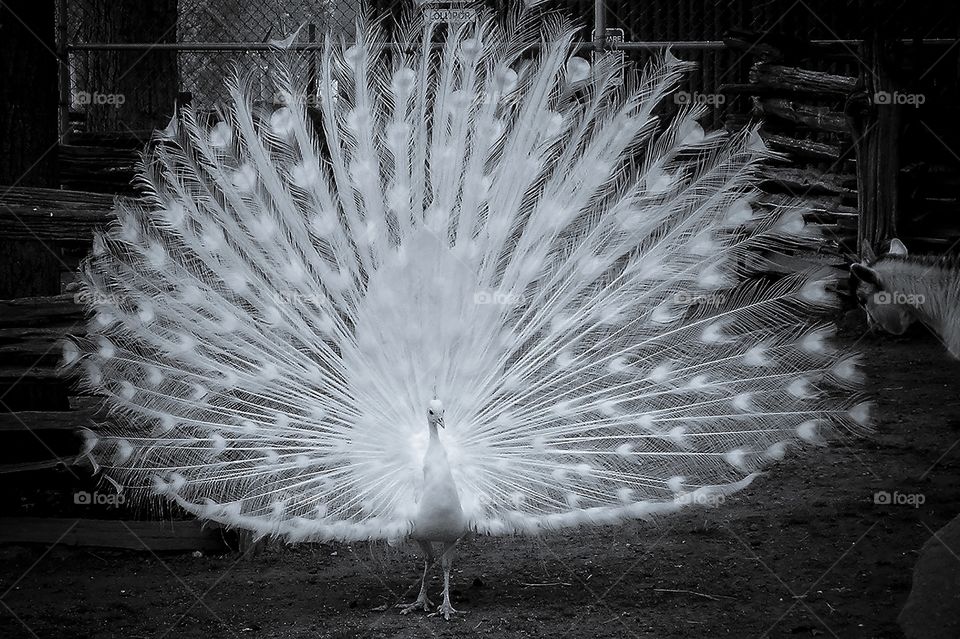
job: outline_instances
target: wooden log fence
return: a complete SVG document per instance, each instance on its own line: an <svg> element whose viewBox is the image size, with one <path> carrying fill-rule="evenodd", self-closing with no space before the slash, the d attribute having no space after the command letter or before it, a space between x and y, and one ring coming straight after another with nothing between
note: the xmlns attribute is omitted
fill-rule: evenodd
<svg viewBox="0 0 960 639"><path fill-rule="evenodd" d="M53 296L0 300L0 363L0 379L14 380L28 377L36 379L51 379L57 377L57 366L62 353L61 342L67 334L83 329L84 311L72 293Z"/></svg>
<svg viewBox="0 0 960 639"><path fill-rule="evenodd" d="M760 63L753 66L750 71L748 76L753 86L761 86L776 91L797 94L805 94L809 97L818 97L828 94L843 96L850 95L857 87L857 78L808 69L775 64Z"/></svg>
<svg viewBox="0 0 960 639"><path fill-rule="evenodd" d="M747 84L732 84L721 87L720 92L751 97L753 113L748 117L734 115L728 119L727 129L738 129L750 120L762 120L760 135L771 150L785 154L790 163L771 162L763 167L761 189L766 193L762 200L781 204L790 198L805 210L805 221L821 227L828 242L825 250L846 258L855 255L859 217L857 184L858 180L851 123L842 106L859 85L859 78L834 73L822 68L809 68L811 64L829 65L828 59L838 54L833 49L814 46L800 40L739 32L726 39L728 45L754 57ZM787 62L803 60L805 67Z"/></svg>
<svg viewBox="0 0 960 639"><path fill-rule="evenodd" d="M95 227L105 225L109 219L109 213L116 199L114 195L54 189L13 187L0 187L0 236L12 239L39 240L58 242L89 242L92 238L92 232Z"/></svg>
<svg viewBox="0 0 960 639"><path fill-rule="evenodd" d="M62 430L75 431L89 426L97 412L91 409L81 409L68 411L21 411L9 413L0 413L0 432L9 431L21 431Z"/></svg>

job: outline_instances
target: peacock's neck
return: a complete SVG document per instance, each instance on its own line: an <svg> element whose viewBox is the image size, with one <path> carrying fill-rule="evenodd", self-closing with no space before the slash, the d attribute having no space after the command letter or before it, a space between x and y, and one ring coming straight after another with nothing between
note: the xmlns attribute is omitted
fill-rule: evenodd
<svg viewBox="0 0 960 639"><path fill-rule="evenodd" d="M423 484L417 514L414 520L414 538L439 541L457 539L464 534L466 525L458 491L447 457L446 451L439 437L438 424L429 423L430 440L423 459Z"/></svg>
<svg viewBox="0 0 960 639"><path fill-rule="evenodd" d="M425 468L432 465L438 471L448 472L447 467L447 453L439 434L439 430L437 424L430 424L429 429L429 439L426 452L424 459Z"/></svg>

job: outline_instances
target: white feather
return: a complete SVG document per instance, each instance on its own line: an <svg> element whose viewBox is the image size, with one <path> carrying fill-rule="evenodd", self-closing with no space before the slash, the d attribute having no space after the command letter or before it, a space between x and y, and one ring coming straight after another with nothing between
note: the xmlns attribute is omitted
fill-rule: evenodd
<svg viewBox="0 0 960 639"><path fill-rule="evenodd" d="M709 503L749 484L761 462L779 459L797 440L818 443L835 428L865 429L869 410L846 399L860 379L851 356L835 352L816 316L834 298L820 273L802 273L770 281L751 269L750 251L816 245L792 208L754 206L759 163L768 154L754 129L730 135L704 132L694 109L669 122L659 108L692 66L669 54L653 60L632 88L608 59L592 63L573 54L574 27L552 20L538 39L529 23L509 32L483 11L475 36L452 28L442 48L423 47L422 32L403 55L383 55L384 34L363 24L349 49L328 38L310 83L282 58L270 70L283 105L271 112L257 106L243 77L231 78L222 120L210 127L206 114L188 107L149 152L142 177L151 197L117 209L122 222L97 239L80 278L93 313L87 336L64 348L65 364L77 363L87 389L107 397L115 414L86 451L123 485L148 487L201 517L292 540L395 538L410 534L433 456L424 411L439 397L445 414L439 436L456 498L466 528L495 535L671 514L684 505Z"/></svg>

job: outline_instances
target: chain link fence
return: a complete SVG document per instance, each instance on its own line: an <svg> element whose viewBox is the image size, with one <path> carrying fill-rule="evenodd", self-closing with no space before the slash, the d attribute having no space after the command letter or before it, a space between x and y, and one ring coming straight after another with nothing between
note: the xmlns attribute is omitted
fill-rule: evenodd
<svg viewBox="0 0 960 639"><path fill-rule="evenodd" d="M357 17L367 8L364 0L159 0L150 3L110 0L61 0L61 44L69 60L69 89L64 89L76 130L87 132L141 132L166 124L175 101L187 99L200 106L212 106L226 98L225 79L234 65L245 70L268 69L270 42L297 32L298 44L321 41L326 31L350 39ZM594 26L600 21L611 45L624 47L626 57L640 65L669 44L677 56L699 62L699 69L688 77L677 99L708 99L715 107L714 126L725 112L747 112L748 104L726 104L721 86L746 82L753 57L724 46L723 39L733 30L774 34L789 41L830 40L848 48L830 71L857 75L855 51L868 26L882 21L886 14L900 29L919 38L956 37L931 12L901 11L904 0L877 3L866 0L808 0L800 3L781 0L633 0L598 2L594 0L546 0L540 5L572 15L581 24L584 41L595 37ZM405 4L432 0L371 0L373 11L398 13ZM271 97L264 72L254 87L265 101ZM504 2L489 2L502 11Z"/></svg>
<svg viewBox="0 0 960 639"><path fill-rule="evenodd" d="M327 32L348 37L353 31L359 9L359 0L280 0L276 2L254 2L242 0L229 0L229 12L219 7L212 9L208 0L190 0L186 8L181 1L180 26L177 40L183 44L229 41L244 44L265 44L272 40L280 40L297 32L299 42L315 42L322 39ZM197 103L208 105L225 98L223 86L224 71L236 65L243 69L260 69L266 72L269 62L267 52L251 48L222 51L180 51L179 61L183 91L190 93ZM261 84L254 88L257 95L267 100L269 88Z"/></svg>
<svg viewBox="0 0 960 639"><path fill-rule="evenodd" d="M255 73L256 69L268 70L270 43L296 34L297 43L319 42L327 32L349 38L361 9L360 0L276 0L268 3L257 0L163 0L131 7L129 1L106 6L107 0L64 0L60 14L67 16L59 31L64 39L69 71L67 100L74 130L87 133L139 133L165 124L176 101L189 100L200 106L211 107L227 98L225 81L234 67L248 72L255 85L250 88L264 100L271 98L264 73Z"/></svg>

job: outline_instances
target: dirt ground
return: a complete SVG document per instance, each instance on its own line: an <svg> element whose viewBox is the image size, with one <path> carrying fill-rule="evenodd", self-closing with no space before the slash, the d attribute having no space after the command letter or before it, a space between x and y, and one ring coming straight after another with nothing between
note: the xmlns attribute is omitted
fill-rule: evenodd
<svg viewBox="0 0 960 639"><path fill-rule="evenodd" d="M867 438L842 442L782 462L720 508L690 511L659 523L546 535L540 538L475 539L465 544L455 565L453 605L467 612L448 622L418 614L400 616L392 605L414 598L420 566L412 548L362 544L266 549L255 557L170 555L63 548L0 547L0 637L153 637L461 637L465 636L524 637L900 637L896 617L910 591L912 567L924 542L960 511L960 362L950 361L940 343L920 333L904 338L869 336L859 340L878 405L877 433ZM922 497L923 504L875 504L876 492ZM436 599L443 579L434 576L430 593ZM855 342L856 330L850 330L846 341Z"/></svg>

